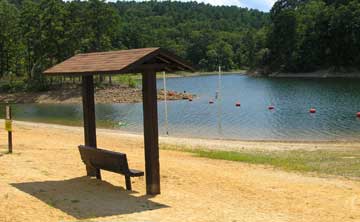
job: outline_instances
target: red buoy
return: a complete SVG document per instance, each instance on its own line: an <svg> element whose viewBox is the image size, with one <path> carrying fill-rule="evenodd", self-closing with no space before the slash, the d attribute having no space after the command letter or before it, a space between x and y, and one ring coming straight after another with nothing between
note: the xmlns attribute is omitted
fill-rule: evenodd
<svg viewBox="0 0 360 222"><path fill-rule="evenodd" d="M268 106L269 111L270 110L274 110L276 108L273 106Z"/></svg>
<svg viewBox="0 0 360 222"><path fill-rule="evenodd" d="M215 101L211 100L210 99L209 104L213 104L214 102Z"/></svg>
<svg viewBox="0 0 360 222"><path fill-rule="evenodd" d="M240 107L241 105L239 102L235 104L237 106L235 107Z"/></svg>
<svg viewBox="0 0 360 222"><path fill-rule="evenodd" d="M360 112L357 112L356 116L359 118L360 118Z"/></svg>
<svg viewBox="0 0 360 222"><path fill-rule="evenodd" d="M314 108L312 108L308 111L311 113L316 113L316 109Z"/></svg>

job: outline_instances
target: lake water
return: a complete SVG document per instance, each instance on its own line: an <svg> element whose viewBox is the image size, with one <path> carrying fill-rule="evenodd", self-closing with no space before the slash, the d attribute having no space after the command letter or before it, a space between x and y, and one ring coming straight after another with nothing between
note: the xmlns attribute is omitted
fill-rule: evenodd
<svg viewBox="0 0 360 222"><path fill-rule="evenodd" d="M324 79L279 79L255 78L242 75L224 75L222 79L222 98L221 105L214 99L218 81L217 75L180 78L172 78L167 80L168 89L179 91L186 91L196 94L197 98L192 101L174 101L168 102L169 121L169 136L208 138L238 139L253 140L360 140L360 119L355 116L360 109L360 80ZM55 123L70 125L82 125L82 110L81 105L61 105L25 104L12 106L14 119L20 120ZM127 131L142 133L142 104L132 104L96 105L97 127L108 128L116 128ZM160 134L165 135L164 122L164 102L158 102ZM316 114L309 114L310 107L318 109ZM158 89L163 88L162 80L158 80ZM268 111L268 105L273 105L276 110ZM236 101L242 103L240 108L235 106ZM209 104L209 100L215 100L214 104ZM1 111L5 110L1 107Z"/></svg>

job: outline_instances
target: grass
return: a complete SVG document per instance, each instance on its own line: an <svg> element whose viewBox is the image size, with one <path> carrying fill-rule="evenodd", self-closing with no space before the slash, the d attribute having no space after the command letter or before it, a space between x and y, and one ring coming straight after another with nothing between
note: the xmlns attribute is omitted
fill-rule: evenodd
<svg viewBox="0 0 360 222"><path fill-rule="evenodd" d="M321 175L332 175L345 177L355 179L360 179L360 150L343 150L339 151L331 150L315 150L317 151L299 150L273 151L249 151L251 150L237 152L229 151L207 150L203 148L195 149L190 149L186 147L163 146L162 149L182 151L191 153L195 156L204 158L242 162L252 164L257 164L271 166L275 168L287 171L314 173Z"/></svg>
<svg viewBox="0 0 360 222"><path fill-rule="evenodd" d="M126 75L121 75L113 76L112 78L114 83L115 82L120 83L129 87L134 88L138 85L140 84L139 80L140 75L128 74Z"/></svg>

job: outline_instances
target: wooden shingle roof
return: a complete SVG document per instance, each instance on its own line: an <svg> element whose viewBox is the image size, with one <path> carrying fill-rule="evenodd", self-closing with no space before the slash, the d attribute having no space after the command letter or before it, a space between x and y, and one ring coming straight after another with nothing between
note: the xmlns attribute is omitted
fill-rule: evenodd
<svg viewBox="0 0 360 222"><path fill-rule="evenodd" d="M161 48L144 48L140 49L135 49L115 51L90 53L78 54L45 71L44 74L49 76L56 75L62 75L66 76L81 75L114 74L131 73L138 73L146 70L161 71L194 71L194 68L188 63L181 58Z"/></svg>

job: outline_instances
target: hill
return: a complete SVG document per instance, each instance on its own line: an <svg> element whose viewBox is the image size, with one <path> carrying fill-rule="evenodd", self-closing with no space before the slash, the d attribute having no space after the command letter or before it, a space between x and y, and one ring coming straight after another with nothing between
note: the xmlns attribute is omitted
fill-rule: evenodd
<svg viewBox="0 0 360 222"><path fill-rule="evenodd" d="M158 2L154 1L146 2L106 2L99 0L80 1L44 0L0 0L0 19L1 23L0 46L0 79L23 78L27 81L33 81L44 82L41 74L43 70L80 52L88 52L159 46L170 49L189 60L201 70L216 70L219 64L225 70L238 69L244 67L254 66L256 54L265 45L265 28L269 23L269 15L260 11L243 8L223 6L219 7L195 2Z"/></svg>
<svg viewBox="0 0 360 222"><path fill-rule="evenodd" d="M356 72L360 67L360 0L278 0L273 7L270 14L270 24L267 35L266 52L267 52L263 58L263 67L271 72L277 71L294 73L301 72L310 72L320 70L329 70L329 73L339 73Z"/></svg>

